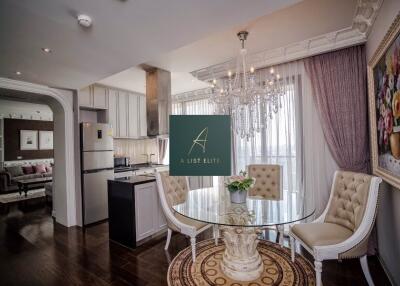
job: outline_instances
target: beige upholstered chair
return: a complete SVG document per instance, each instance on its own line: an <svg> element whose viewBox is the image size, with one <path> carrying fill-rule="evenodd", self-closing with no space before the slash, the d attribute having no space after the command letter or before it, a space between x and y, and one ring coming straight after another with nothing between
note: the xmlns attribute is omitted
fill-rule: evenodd
<svg viewBox="0 0 400 286"><path fill-rule="evenodd" d="M167 239L165 247L167 251L173 230L189 236L191 242L193 263L195 262L196 252L195 247L197 235L212 226L195 220L193 220L179 214L172 209L172 206L185 202L189 190L189 186L187 177L177 176L169 176L169 171L165 171L156 173L156 178L160 202L167 220L168 230ZM216 242L217 244L217 236L215 236ZM215 228L214 230L214 236L216 233Z"/></svg>
<svg viewBox="0 0 400 286"><path fill-rule="evenodd" d="M360 173L337 171L335 174L330 196L327 207L321 216L311 223L305 223L292 226L289 233L292 251L292 259L294 262L295 252L295 239L308 251L314 256L317 282L317 286L321 286L322 260L353 258L359 257L364 274L367 281L370 286L374 284L369 272L366 253L369 235L372 230L378 207L378 195L379 185L382 180L380 178Z"/></svg>
<svg viewBox="0 0 400 286"><path fill-rule="evenodd" d="M254 177L256 180L254 186L249 191L249 196L269 200L281 200L283 197L282 167L283 166L278 165L258 164L252 164L247 166L248 174L250 177ZM280 246L283 246L283 236L284 232L283 225L278 225L275 229L278 233Z"/></svg>

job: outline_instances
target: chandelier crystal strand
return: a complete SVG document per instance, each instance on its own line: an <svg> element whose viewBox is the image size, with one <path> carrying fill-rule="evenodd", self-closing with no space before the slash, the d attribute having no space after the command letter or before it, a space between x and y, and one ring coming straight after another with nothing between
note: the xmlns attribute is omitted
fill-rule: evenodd
<svg viewBox="0 0 400 286"><path fill-rule="evenodd" d="M216 78L212 80L212 94L211 101L215 106L216 113L221 114L230 114L232 118L232 127L234 132L239 136L248 140L254 136L267 126L266 120L273 117L273 113L277 113L282 106L281 99L285 92L283 88L282 79L278 73L272 68L268 72L264 72L263 69L256 71L254 67L248 67L246 60L247 51L245 48L245 42L248 35L248 31L240 31L237 35L241 43L241 47L239 55L236 62L236 70L234 74L231 70L226 71L228 76L221 78L218 82Z"/></svg>

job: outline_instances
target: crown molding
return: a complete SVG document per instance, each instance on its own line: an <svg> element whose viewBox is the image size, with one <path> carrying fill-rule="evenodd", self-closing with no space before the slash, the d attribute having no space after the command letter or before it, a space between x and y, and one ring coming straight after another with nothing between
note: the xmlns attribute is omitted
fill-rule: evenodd
<svg viewBox="0 0 400 286"><path fill-rule="evenodd" d="M275 65L304 58L334 50L365 43L367 39L380 8L382 4L383 0L359 0L353 17L352 26L322 35L311 38L282 47L255 53L248 55L247 59L249 63L257 69L268 66ZM192 75L202 81L209 81L215 78L226 76L226 71L230 69L234 71L236 64L236 59L231 59L227 61L191 72Z"/></svg>
<svg viewBox="0 0 400 286"><path fill-rule="evenodd" d="M191 91L181 93L173 95L171 95L171 98L174 103L177 102L183 102L196 100L207 99L213 94L213 90L210 86L205 88L199 89Z"/></svg>

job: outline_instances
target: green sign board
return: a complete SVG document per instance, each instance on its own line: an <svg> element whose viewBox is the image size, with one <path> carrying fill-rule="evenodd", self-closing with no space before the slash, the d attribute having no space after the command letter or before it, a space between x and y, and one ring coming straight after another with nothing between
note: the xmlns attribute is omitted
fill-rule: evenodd
<svg viewBox="0 0 400 286"><path fill-rule="evenodd" d="M224 115L170 115L170 175L175 176L231 176L231 127L230 116Z"/></svg>

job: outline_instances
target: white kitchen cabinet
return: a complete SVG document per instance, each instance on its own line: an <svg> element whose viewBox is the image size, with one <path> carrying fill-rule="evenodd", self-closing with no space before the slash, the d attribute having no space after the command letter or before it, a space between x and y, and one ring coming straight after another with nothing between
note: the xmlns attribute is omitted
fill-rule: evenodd
<svg viewBox="0 0 400 286"><path fill-rule="evenodd" d="M119 137L123 138L127 138L128 136L128 93L123 91L119 91L118 94L118 108L117 112L118 116L118 121Z"/></svg>
<svg viewBox="0 0 400 286"><path fill-rule="evenodd" d="M84 107L92 107L93 103L92 100L93 98L91 92L91 86L89 86L80 90L79 91L78 96L79 102L79 106Z"/></svg>
<svg viewBox="0 0 400 286"><path fill-rule="evenodd" d="M146 105L146 98L144 95L140 95L142 96L139 96L139 110L138 115L139 119L139 132L140 136L147 136L147 124Z"/></svg>
<svg viewBox="0 0 400 286"><path fill-rule="evenodd" d="M160 231L166 229L167 227L167 221L163 211L157 189L157 185L156 188L157 206L157 220L156 231Z"/></svg>
<svg viewBox="0 0 400 286"><path fill-rule="evenodd" d="M87 87L80 90L78 96L79 102L79 106L84 109L98 109L102 110L107 109L108 105L107 94L107 88L103 86L96 85L92 85Z"/></svg>
<svg viewBox="0 0 400 286"><path fill-rule="evenodd" d="M145 238L150 236L158 231L157 224L158 226L158 216L156 190L157 192L156 185L154 182L151 183L140 184L135 186L135 209L136 231L136 241L139 241Z"/></svg>
<svg viewBox="0 0 400 286"><path fill-rule="evenodd" d="M94 85L92 88L93 88L93 107L95 108L102 109L106 109L108 105L107 98L107 88L103 86Z"/></svg>
<svg viewBox="0 0 400 286"><path fill-rule="evenodd" d="M108 123L111 124L113 131L113 137L119 137L118 126L118 119L117 115L118 103L118 91L113 89L109 89L108 96Z"/></svg>
<svg viewBox="0 0 400 286"><path fill-rule="evenodd" d="M106 117L104 121L112 125L114 138L128 138L135 139L147 136L146 99L144 95L114 88L98 85L94 85L80 91L80 106L84 109L104 109Z"/></svg>
<svg viewBox="0 0 400 286"><path fill-rule="evenodd" d="M139 97L141 96L131 93L130 93L128 97L128 137L131 138L137 138L140 136L139 131L139 120L138 116L139 112Z"/></svg>

